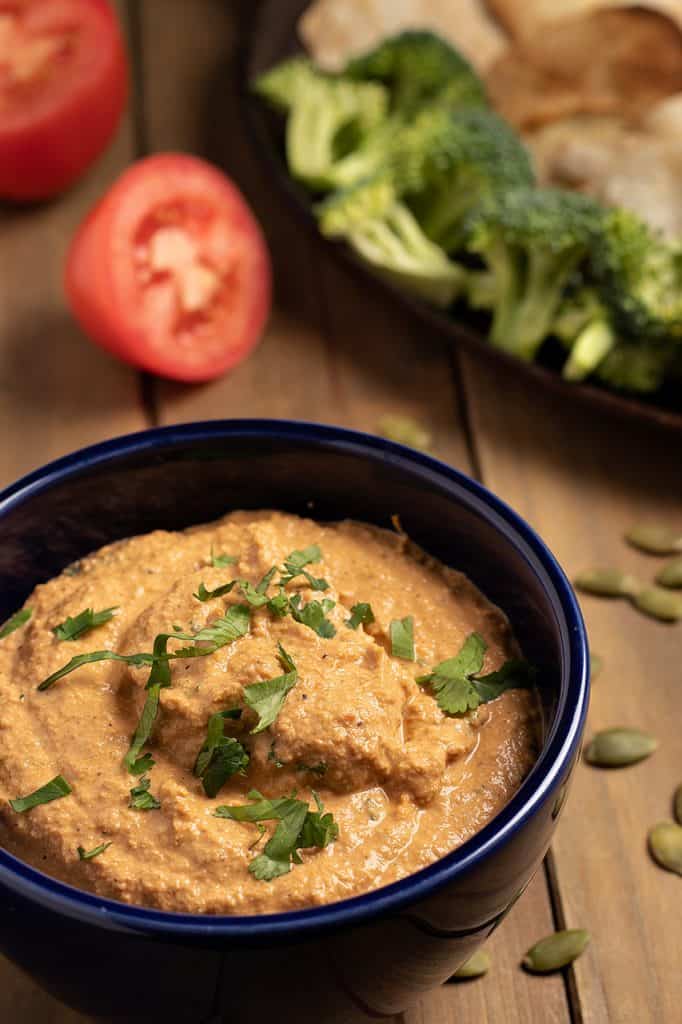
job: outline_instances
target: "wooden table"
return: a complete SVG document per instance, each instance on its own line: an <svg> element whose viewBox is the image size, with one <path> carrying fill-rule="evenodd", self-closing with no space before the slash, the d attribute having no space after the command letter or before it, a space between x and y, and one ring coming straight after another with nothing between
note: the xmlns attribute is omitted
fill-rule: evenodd
<svg viewBox="0 0 682 1024"><path fill-rule="evenodd" d="M648 514L682 523L682 481L677 438L614 420L603 420L538 393L448 348L444 341L343 270L285 208L245 140L235 99L235 51L249 6L215 0L119 0L134 65L134 102L114 146L73 192L50 204L0 216L0 484L79 446L149 425L230 416L298 417L371 430L386 412L414 415L432 431L436 455L483 480L537 527L570 574L599 561L652 571L650 561L625 548L620 538L627 525ZM607 773L580 766L552 851L543 870L489 944L495 965L485 980L438 990L404 1016L403 1024L675 1024L682 1015L682 882L652 865L644 851L647 825L670 814L670 794L682 777L679 707L682 630L644 620L623 603L583 602L594 649L604 657L605 668L595 687L589 729L621 724L642 726L660 737L660 750L649 761L629 770ZM140 376L88 344L64 307L60 283L65 248L84 212L133 158L170 148L200 153L219 163L242 184L266 230L275 265L277 301L263 344L248 362L226 378L203 387L184 387ZM12 1024L74 1024L85 1019L58 1005L6 962L0 962L0 1019ZM531 978L517 966L528 945L557 926L583 926L593 933L590 949L565 976Z"/></svg>

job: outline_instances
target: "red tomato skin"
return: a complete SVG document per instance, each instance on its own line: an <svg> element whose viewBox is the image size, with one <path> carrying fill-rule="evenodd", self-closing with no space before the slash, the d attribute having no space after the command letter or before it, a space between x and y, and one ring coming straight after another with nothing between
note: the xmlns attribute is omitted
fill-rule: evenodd
<svg viewBox="0 0 682 1024"><path fill-rule="evenodd" d="M122 34L115 15L107 0L78 0L98 22L98 72L64 96L58 108L44 110L35 118L27 117L26 122L3 125L0 118L0 196L18 202L48 199L64 191L80 178L107 146L115 133L126 105L128 96L128 66Z"/></svg>
<svg viewBox="0 0 682 1024"><path fill-rule="evenodd" d="M207 382L223 375L244 360L259 342L270 311L272 299L272 273L268 248L260 226L236 187L221 171L197 157L186 154L169 152L156 154L139 160L128 168L87 216L78 229L68 250L64 276L64 289L73 314L89 338L107 352L141 370L169 379L187 383ZM242 341L203 363L189 366L170 355L150 350L144 326L135 322L130 312L133 299L125 273L120 272L122 241L116 234L116 218L132 189L144 191L145 177L150 171L162 180L171 172L184 169L197 171L236 208L237 214L254 242L254 275L260 283L254 295Z"/></svg>

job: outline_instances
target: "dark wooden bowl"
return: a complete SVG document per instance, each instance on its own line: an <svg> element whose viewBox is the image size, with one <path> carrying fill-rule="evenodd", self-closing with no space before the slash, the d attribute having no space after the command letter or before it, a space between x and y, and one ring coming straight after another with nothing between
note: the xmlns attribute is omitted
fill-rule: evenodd
<svg viewBox="0 0 682 1024"><path fill-rule="evenodd" d="M571 383L564 380L559 371L559 360L552 358L551 346L539 362L527 363L492 347L487 341L477 316L464 309L455 316L432 308L418 298L412 297L373 273L345 244L324 239L318 232L309 194L289 177L283 153L281 121L249 90L249 83L263 71L302 48L296 32L297 21L311 0L262 0L250 20L250 29L245 37L242 55L242 95L248 128L255 145L270 167L274 181L311 230L346 263L351 265L367 284L390 294L396 301L413 310L428 324L481 360L504 365L509 372L526 378L530 392L536 386L551 390L560 398L631 419L637 419L682 432L682 398L679 387L670 386L654 396L640 397L613 392L593 383Z"/></svg>

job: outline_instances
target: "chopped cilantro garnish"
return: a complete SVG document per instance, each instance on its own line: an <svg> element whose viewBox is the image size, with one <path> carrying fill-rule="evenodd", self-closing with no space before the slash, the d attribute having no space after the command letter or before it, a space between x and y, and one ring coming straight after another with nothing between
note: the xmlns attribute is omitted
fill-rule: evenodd
<svg viewBox="0 0 682 1024"><path fill-rule="evenodd" d="M203 582L200 583L198 590L193 596L198 600L202 602L222 596L232 591L238 580L233 580L228 583L209 591Z"/></svg>
<svg viewBox="0 0 682 1024"><path fill-rule="evenodd" d="M118 661L137 667L148 665L153 667L146 688L159 684L163 687L170 685L170 674L169 661L178 659L210 655L223 646L246 634L249 630L249 608L242 604L231 606L225 614L195 634L177 631L166 634L160 634L155 638L153 653L146 652L123 656L108 649L75 656L64 666L44 680L37 688L42 691L48 689L57 681L85 664L108 660ZM167 653L167 643L169 639L192 641L195 646L182 648L172 653Z"/></svg>
<svg viewBox="0 0 682 1024"><path fill-rule="evenodd" d="M148 689L145 703L128 751L124 758L124 763L131 774L138 775L146 771L149 764L150 755L146 754L140 758L142 749L149 739L158 713L160 698L161 685L157 684Z"/></svg>
<svg viewBox="0 0 682 1024"><path fill-rule="evenodd" d="M260 682L244 686L244 699L247 705L258 714L259 718L258 724L251 730L253 734L262 732L274 722L281 710L288 693L297 682L297 670L293 661L280 643L278 649L279 658L286 674Z"/></svg>
<svg viewBox="0 0 682 1024"><path fill-rule="evenodd" d="M151 753L147 752L129 765L126 766L132 775L141 775L146 773L152 769L156 763Z"/></svg>
<svg viewBox="0 0 682 1024"><path fill-rule="evenodd" d="M390 625L391 654L404 660L415 661L415 655L413 625L413 616L408 616L400 620L393 620Z"/></svg>
<svg viewBox="0 0 682 1024"><path fill-rule="evenodd" d="M507 689L526 687L532 684L534 677L534 668L518 658L509 660L498 670L483 676L478 675L482 668L487 645L479 633L472 633L466 639L459 653L435 666L432 672L417 678L417 682L423 685L430 683L437 697L438 706L446 713L452 715L464 713L496 698Z"/></svg>
<svg viewBox="0 0 682 1024"><path fill-rule="evenodd" d="M113 843L109 841L94 847L91 851L86 851L83 846L78 846L77 849L80 861L84 861L91 860L105 852Z"/></svg>
<svg viewBox="0 0 682 1024"><path fill-rule="evenodd" d="M198 755L194 768L194 774L202 779L204 790L209 797L215 797L227 780L236 773L245 774L249 761L249 756L241 744L235 739L224 735L225 718L233 718L235 710L241 713L240 709L229 709L228 711L215 714L210 717L207 729L207 737Z"/></svg>
<svg viewBox="0 0 682 1024"><path fill-rule="evenodd" d="M74 617L68 617L60 624L53 628L52 632L59 641L75 641L98 626L111 620L119 606L114 606L95 613L92 608L87 608Z"/></svg>
<svg viewBox="0 0 682 1024"><path fill-rule="evenodd" d="M361 624L370 624L376 621L370 603L358 603L351 607L351 615L345 622L345 626L356 631Z"/></svg>
<svg viewBox="0 0 682 1024"><path fill-rule="evenodd" d="M313 847L323 848L338 837L338 827L330 813L324 814L324 807L314 792L317 811L310 811L306 802L295 799L295 795L269 800L256 790L251 790L247 796L254 802L250 805L220 806L215 811L216 817L255 823L267 820L279 821L274 833L261 853L250 862L249 871L259 880L270 881L289 872L293 863L300 863L299 849Z"/></svg>
<svg viewBox="0 0 682 1024"><path fill-rule="evenodd" d="M42 691L47 690L57 681L85 664L93 663L105 660L114 660L138 667L146 665L154 665L154 655L147 653L142 653L130 655L121 655L109 650L103 650L76 655L68 663L45 679L36 689Z"/></svg>
<svg viewBox="0 0 682 1024"><path fill-rule="evenodd" d="M336 635L336 630L332 622L326 618L326 614L336 605L332 599L325 599L321 601L314 600L302 606L300 594L295 594L289 601L290 610L294 620L310 628L323 638L330 639Z"/></svg>
<svg viewBox="0 0 682 1024"><path fill-rule="evenodd" d="M9 801L11 807L17 813L24 813L40 805L45 804L68 795L72 792L70 785L61 775L57 776L32 793L24 797L19 797Z"/></svg>
<svg viewBox="0 0 682 1024"><path fill-rule="evenodd" d="M31 617L32 613L32 609L28 608L24 608L14 614L0 629L0 639L3 639L24 625Z"/></svg>
<svg viewBox="0 0 682 1024"><path fill-rule="evenodd" d="M280 585L285 586L300 575L304 576L311 588L316 591L326 591L330 586L325 579L315 577L305 570L305 566L319 562L322 558L322 553L318 545L311 545L304 549L292 551L285 559L281 572Z"/></svg>
<svg viewBox="0 0 682 1024"><path fill-rule="evenodd" d="M238 561L238 556L226 554L219 555L215 555L213 545L211 545L210 560L212 567L217 568L224 568L237 563Z"/></svg>
<svg viewBox="0 0 682 1024"><path fill-rule="evenodd" d="M153 796L150 791L150 779L146 776L142 776L139 780L137 785L131 788L130 793L129 807L136 810L147 811L155 809L159 809L161 805L157 798Z"/></svg>

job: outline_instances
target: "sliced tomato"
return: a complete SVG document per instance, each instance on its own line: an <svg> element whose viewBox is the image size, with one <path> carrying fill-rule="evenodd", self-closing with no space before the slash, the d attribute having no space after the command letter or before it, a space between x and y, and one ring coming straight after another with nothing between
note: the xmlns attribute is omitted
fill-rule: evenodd
<svg viewBox="0 0 682 1024"><path fill-rule="evenodd" d="M57 194L79 177L104 149L116 130L127 96L127 64L122 37L114 12L105 0L0 0L0 196L16 200L42 199Z"/></svg>
<svg viewBox="0 0 682 1024"><path fill-rule="evenodd" d="M79 228L68 254L65 279L66 291L74 314L91 339L115 355L137 367L173 379L190 382L213 379L242 361L258 342L270 308L271 278L269 254L261 230L240 191L221 171L202 160L183 154L160 154L142 160L127 169Z"/></svg>

